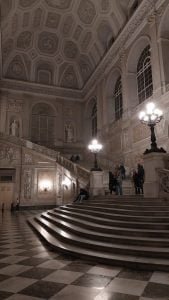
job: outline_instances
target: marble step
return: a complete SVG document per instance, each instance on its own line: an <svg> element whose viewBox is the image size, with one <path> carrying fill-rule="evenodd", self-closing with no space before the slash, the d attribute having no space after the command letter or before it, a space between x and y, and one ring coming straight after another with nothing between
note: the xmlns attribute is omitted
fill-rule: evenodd
<svg viewBox="0 0 169 300"><path fill-rule="evenodd" d="M133 227L131 228L124 227L112 226L105 225L101 223L99 224L93 223L93 218L89 221L83 220L83 218L72 217L70 213L70 215L65 215L60 211L55 211L48 211L48 215L55 217L57 221L68 222L72 226L77 226L82 228L82 227L92 231L96 231L97 229L97 232L113 234L122 235L127 235L132 236L156 238L160 236L162 238L168 238L169 236L169 230L150 229L138 228Z"/></svg>
<svg viewBox="0 0 169 300"><path fill-rule="evenodd" d="M112 214L110 213L115 213L127 215L142 216L140 215L149 216L166 216L166 210L155 210L153 206L152 210L147 210L145 206L145 208L141 210L137 207L137 209L133 210L135 209L124 208L126 207L117 208L101 207L98 205L94 208L95 212L100 212L107 213ZM83 210L84 208L83 206L76 204L74 204L73 207L76 208ZM85 209L92 210L93 210L93 207L89 206L84 203L85 207ZM71 209L72 207L72 205L66 205L66 207ZM168 208L168 214L169 212L169 206ZM61 208L62 210L62 207Z"/></svg>
<svg viewBox="0 0 169 300"><path fill-rule="evenodd" d="M80 237L74 234L71 234L64 230L59 228L50 222L46 220L40 216L37 216L33 219L38 223L44 228L51 234L59 240L69 245L69 244L73 245L90 250L90 249L95 251L97 256L97 252L105 252L113 254L130 255L138 256L142 256L158 258L169 258L169 248L157 247L146 247L139 244L137 245L127 245L111 243L100 241L91 240L90 238L86 238Z"/></svg>
<svg viewBox="0 0 169 300"><path fill-rule="evenodd" d="M77 212L69 211L65 209L64 212L63 212L63 208L62 211L64 214L64 215L68 215L72 217L76 217L87 221L92 221L96 223L97 224L102 224L111 226L115 226L132 228L132 227L136 228L153 229L157 229L168 230L169 228L169 219L168 222L161 222L157 223L155 220L155 222L145 221L147 222L141 221L142 222L138 221L129 219L127 220L122 219L124 218L109 219L88 214L83 214L83 212ZM59 209L55 209L55 211L59 212Z"/></svg>
<svg viewBox="0 0 169 300"><path fill-rule="evenodd" d="M30 225L45 242L52 248L63 253L67 254L84 259L96 261L97 263L121 266L125 267L138 269L143 270L169 271L169 259L159 258L143 257L139 257L131 255L124 255L107 253L102 251L98 251L97 253L91 249L85 249L71 244L67 245L65 242L61 241L56 237L55 237L39 224L32 218L27 221Z"/></svg>
<svg viewBox="0 0 169 300"><path fill-rule="evenodd" d="M143 207L147 206L161 207L169 207L169 202L168 200L162 201L153 201L133 200L127 201L129 200L122 200L118 199L118 201L113 199L108 200L104 199L103 199L99 201L94 201L94 200L89 198L88 200L84 200L84 203L88 205L93 205L93 206L98 204L102 206L107 205L117 205L122 206L120 205L128 206L126 205L133 206Z"/></svg>
<svg viewBox="0 0 169 300"><path fill-rule="evenodd" d="M84 201L83 204L84 205L92 207L109 208L123 209L136 210L148 210L146 211L150 210L150 211L154 209L162 211L169 211L169 205L165 206L167 205L145 205L147 206L138 204L136 205L132 204L118 203L120 204L108 203L91 203L88 201ZM79 203L71 203L67 205L79 205Z"/></svg>
<svg viewBox="0 0 169 300"><path fill-rule="evenodd" d="M131 236L127 236L125 233L122 235L117 234L101 233L98 228L93 227L93 230L85 229L85 226L80 226L72 225L71 223L60 220L56 217L53 217L48 214L48 212L46 212L41 214L41 217L45 219L53 224L59 228L67 231L70 233L87 238L91 238L89 239L92 240L104 241L108 243L116 243L120 244L137 245L138 245L139 242L142 246L165 247L169 247L169 238L159 238Z"/></svg>

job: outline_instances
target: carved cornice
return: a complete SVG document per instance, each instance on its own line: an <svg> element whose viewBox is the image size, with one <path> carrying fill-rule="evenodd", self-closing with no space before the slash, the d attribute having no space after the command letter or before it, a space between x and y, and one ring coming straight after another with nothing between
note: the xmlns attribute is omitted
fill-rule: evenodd
<svg viewBox="0 0 169 300"><path fill-rule="evenodd" d="M37 84L33 84L28 82L21 81L23 82L13 80L3 79L2 78L1 85L1 89L5 89L18 91L23 92L34 93L62 98L69 100L78 101L83 101L82 93L83 92L74 90L62 88L51 86L46 86Z"/></svg>

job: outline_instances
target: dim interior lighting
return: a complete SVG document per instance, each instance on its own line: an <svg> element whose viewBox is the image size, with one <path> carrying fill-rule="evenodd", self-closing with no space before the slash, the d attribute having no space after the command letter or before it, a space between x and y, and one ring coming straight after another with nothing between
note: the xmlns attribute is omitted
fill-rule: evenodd
<svg viewBox="0 0 169 300"><path fill-rule="evenodd" d="M49 180L42 180L39 185L40 190L46 192L50 191L52 188L52 182Z"/></svg>

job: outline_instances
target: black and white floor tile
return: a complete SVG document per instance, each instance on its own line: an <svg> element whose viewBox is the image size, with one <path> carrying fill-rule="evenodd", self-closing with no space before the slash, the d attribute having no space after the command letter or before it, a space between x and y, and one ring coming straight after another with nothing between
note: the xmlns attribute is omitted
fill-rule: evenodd
<svg viewBox="0 0 169 300"><path fill-rule="evenodd" d="M169 300L169 273L159 272L137 271L115 266L96 265L96 263L73 258L69 256L62 255L58 252L53 252L40 241L36 235L26 223L26 219L30 216L40 211L25 212L21 211L12 214L5 212L0 217L0 300L60 300Z"/></svg>

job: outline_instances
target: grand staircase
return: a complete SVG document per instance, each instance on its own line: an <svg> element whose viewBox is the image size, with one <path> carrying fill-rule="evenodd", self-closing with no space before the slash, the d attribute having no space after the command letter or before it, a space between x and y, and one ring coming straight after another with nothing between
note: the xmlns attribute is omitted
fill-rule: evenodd
<svg viewBox="0 0 169 300"><path fill-rule="evenodd" d="M147 199L139 197L126 196L118 197L112 197L108 196L103 198L91 199L81 204L71 204L63 206L41 213L28 220L28 222L39 235L43 239L53 248L59 250L64 253L70 254L77 257L91 259L97 262L104 264L120 265L132 268L152 270L169 271L169 201L161 199Z"/></svg>

